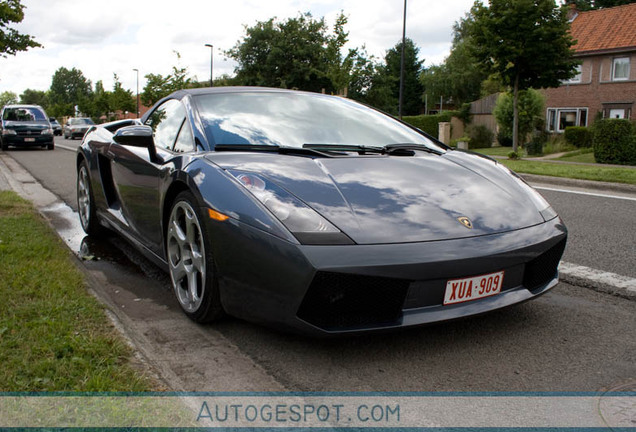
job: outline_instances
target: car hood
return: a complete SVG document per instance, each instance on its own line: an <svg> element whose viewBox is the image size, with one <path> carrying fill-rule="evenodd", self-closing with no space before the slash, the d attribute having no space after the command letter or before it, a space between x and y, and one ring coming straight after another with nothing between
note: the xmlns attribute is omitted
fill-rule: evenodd
<svg viewBox="0 0 636 432"><path fill-rule="evenodd" d="M225 169L246 171L258 173L288 190L326 218L359 244L372 244L432 241L479 236L515 230L545 222L533 200L532 191L523 181L495 162L467 153L449 151L442 156L420 152L415 156L369 156L325 158L312 158L274 154L252 153L209 153L206 158ZM465 217L472 221L472 228L467 227L458 220Z"/></svg>
<svg viewBox="0 0 636 432"><path fill-rule="evenodd" d="M21 121L4 121L4 127L8 129L21 130L29 129L34 130L42 130L47 129L50 127L48 122L40 121L25 122Z"/></svg>

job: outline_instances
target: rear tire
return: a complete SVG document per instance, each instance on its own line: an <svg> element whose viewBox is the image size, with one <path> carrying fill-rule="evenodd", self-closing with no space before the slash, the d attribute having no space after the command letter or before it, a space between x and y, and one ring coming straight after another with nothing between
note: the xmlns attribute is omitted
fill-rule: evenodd
<svg viewBox="0 0 636 432"><path fill-rule="evenodd" d="M79 167L77 177L77 197L78 211L82 228L88 235L95 236L99 236L104 232L104 228L99 223L97 219L93 192L90 180L90 177L88 165L86 161L82 160Z"/></svg>
<svg viewBox="0 0 636 432"><path fill-rule="evenodd" d="M189 318L198 323L204 323L217 320L225 316L221 303L215 264L212 256L209 235L205 229L201 212L194 196L188 191L184 191L177 196L171 208L166 234L166 250L173 290L182 309Z"/></svg>

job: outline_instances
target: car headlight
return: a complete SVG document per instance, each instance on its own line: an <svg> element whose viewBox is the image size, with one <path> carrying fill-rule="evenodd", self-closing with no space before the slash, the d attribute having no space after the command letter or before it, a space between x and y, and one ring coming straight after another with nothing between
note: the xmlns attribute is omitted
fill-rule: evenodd
<svg viewBox="0 0 636 432"><path fill-rule="evenodd" d="M253 173L231 170L230 173L278 219L282 222L289 231L303 244L353 244L353 241L327 220L299 199L278 185L259 175Z"/></svg>
<svg viewBox="0 0 636 432"><path fill-rule="evenodd" d="M40 133L43 135L52 135L53 133L53 129L52 129L48 128L50 129L45 129Z"/></svg>
<svg viewBox="0 0 636 432"><path fill-rule="evenodd" d="M17 135L16 131L11 129L3 129L2 131L2 135Z"/></svg>

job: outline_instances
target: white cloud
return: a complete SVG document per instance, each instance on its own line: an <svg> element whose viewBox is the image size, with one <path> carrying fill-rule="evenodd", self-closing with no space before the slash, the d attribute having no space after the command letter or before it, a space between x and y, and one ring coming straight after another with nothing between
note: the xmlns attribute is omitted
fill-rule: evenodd
<svg viewBox="0 0 636 432"><path fill-rule="evenodd" d="M167 74L177 62L174 50L181 54L180 66L188 67L191 74L201 80L209 79L210 50L205 44L214 44L214 74L233 73L234 62L223 57L223 51L232 47L244 34L244 26L275 17L281 20L309 11L315 17L325 17L330 27L341 10L350 18L347 27L351 47L366 45L368 53L380 58L401 39L403 2L398 0L267 0L239 0L227 2L196 0L177 2L165 0L61 0L22 0L26 8L24 21L16 28L33 36L44 45L44 49L32 49L7 58L0 58L0 92L8 90L19 94L27 88L45 90L49 88L52 76L59 67L78 68L94 83L102 79L107 90L113 87L113 72L118 75L125 88L136 90L136 67L140 72L140 89L145 84L144 75L150 73ZM410 0L407 10L407 34L420 48L420 56L427 66L440 63L449 52L453 23L462 17L472 6L473 0L451 0L444 2L433 2L429 0Z"/></svg>

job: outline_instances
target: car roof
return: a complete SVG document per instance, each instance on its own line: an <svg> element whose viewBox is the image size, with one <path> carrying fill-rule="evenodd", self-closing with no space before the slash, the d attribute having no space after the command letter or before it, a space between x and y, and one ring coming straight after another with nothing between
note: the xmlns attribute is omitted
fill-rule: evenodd
<svg viewBox="0 0 636 432"><path fill-rule="evenodd" d="M9 108L37 108L43 111L44 111L42 107L38 105L20 104L9 104L11 105L6 105L2 108L4 109Z"/></svg>
<svg viewBox="0 0 636 432"><path fill-rule="evenodd" d="M229 86L225 87L211 87L179 90L173 93L169 97L179 99L186 95L218 94L219 93L234 93L257 92L265 92L272 93L270 92L283 93L302 93L315 95L320 93L309 92L296 90L264 87L248 86Z"/></svg>

